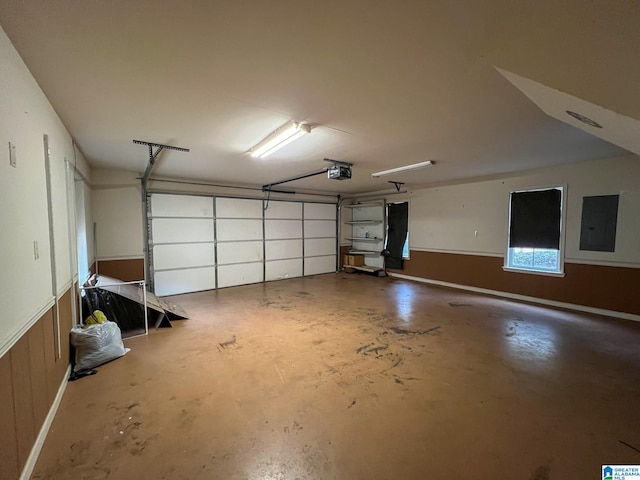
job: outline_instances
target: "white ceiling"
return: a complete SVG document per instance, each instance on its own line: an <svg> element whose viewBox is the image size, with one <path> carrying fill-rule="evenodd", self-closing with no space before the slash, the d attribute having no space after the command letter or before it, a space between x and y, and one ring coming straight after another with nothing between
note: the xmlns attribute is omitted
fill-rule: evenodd
<svg viewBox="0 0 640 480"><path fill-rule="evenodd" d="M405 181L410 186L454 181L623 154L622 149L545 114L496 70L495 66L631 118L640 120L640 3L635 0L491 1L376 1L372 0L278 1L56 0L0 0L0 23L92 166L144 171L148 157L147 147L132 144L133 138L191 148L190 153L162 152L153 175L223 183L261 185L324 167L324 157L354 163L353 180L338 182L320 176L292 183L288 187L350 193L387 189L389 180ZM313 132L266 159L253 159L244 152L290 118L317 125ZM371 179L372 172L431 159L437 166L402 175Z"/></svg>

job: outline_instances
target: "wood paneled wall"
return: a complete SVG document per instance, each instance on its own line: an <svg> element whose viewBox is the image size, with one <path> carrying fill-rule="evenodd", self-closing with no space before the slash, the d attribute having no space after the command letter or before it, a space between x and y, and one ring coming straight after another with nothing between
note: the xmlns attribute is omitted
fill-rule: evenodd
<svg viewBox="0 0 640 480"><path fill-rule="evenodd" d="M115 278L124 281L136 281L144 279L144 258L138 259L108 260L99 260L97 263L97 270L99 274Z"/></svg>
<svg viewBox="0 0 640 480"><path fill-rule="evenodd" d="M343 262L344 256L348 254L348 252L351 248L351 246L347 245L345 246L340 246L339 249L339 255L338 259L339 263L339 269L341 269L343 265Z"/></svg>
<svg viewBox="0 0 640 480"><path fill-rule="evenodd" d="M70 289L59 299L59 312L61 357L57 359L57 336L54 320L54 307L45 313L0 360L0 433L0 470L3 480L18 479L63 380L70 362L69 333L72 327L72 299Z"/></svg>
<svg viewBox="0 0 640 480"><path fill-rule="evenodd" d="M557 277L504 271L501 257L418 251L411 250L410 259L405 261L403 270L388 270L392 272L417 277L544 299L633 314L640 314L640 296L637 292L637 287L640 283L640 269L622 267L565 263L565 277Z"/></svg>

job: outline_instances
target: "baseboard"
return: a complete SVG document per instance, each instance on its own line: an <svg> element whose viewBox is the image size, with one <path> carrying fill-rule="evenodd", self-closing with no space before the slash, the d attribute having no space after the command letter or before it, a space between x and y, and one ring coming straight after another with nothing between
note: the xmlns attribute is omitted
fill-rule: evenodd
<svg viewBox="0 0 640 480"><path fill-rule="evenodd" d="M588 313L618 318L640 322L640 315L603 309L557 301L493 290L435 280L388 272L389 276L430 284L442 286L484 294L493 296L497 296L521 301Z"/></svg>
<svg viewBox="0 0 640 480"><path fill-rule="evenodd" d="M54 419L68 383L68 379L71 371L71 365L69 365L66 371L65 376L59 388L53 403L35 441L25 465L19 478L21 480L29 480L32 474L48 432Z"/></svg>

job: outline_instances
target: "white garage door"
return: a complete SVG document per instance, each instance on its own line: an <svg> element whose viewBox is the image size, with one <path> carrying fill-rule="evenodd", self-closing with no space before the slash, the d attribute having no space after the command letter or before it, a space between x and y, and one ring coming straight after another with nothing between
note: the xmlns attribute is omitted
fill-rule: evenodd
<svg viewBox="0 0 640 480"><path fill-rule="evenodd" d="M333 272L336 270L336 250L337 246L336 241L336 206L332 204L304 203L304 276Z"/></svg>
<svg viewBox="0 0 640 480"><path fill-rule="evenodd" d="M151 194L149 208L149 223L150 265L156 294L161 296L205 290L315 274L334 272L336 268L336 204L327 204L248 199L160 194Z"/></svg>
<svg viewBox="0 0 640 480"><path fill-rule="evenodd" d="M224 287L254 283L263 282L263 223L262 200L256 200L229 198L216 198L216 226L218 257L218 287Z"/></svg>
<svg viewBox="0 0 640 480"><path fill-rule="evenodd" d="M207 290L216 288L214 218L214 198L208 197L152 194L150 204L150 246L154 291L159 296Z"/></svg>
<svg viewBox="0 0 640 480"><path fill-rule="evenodd" d="M303 276L303 236L302 232L303 224L302 220L303 204L299 202L271 201L266 205L265 216L265 270L266 280L272 280Z"/></svg>

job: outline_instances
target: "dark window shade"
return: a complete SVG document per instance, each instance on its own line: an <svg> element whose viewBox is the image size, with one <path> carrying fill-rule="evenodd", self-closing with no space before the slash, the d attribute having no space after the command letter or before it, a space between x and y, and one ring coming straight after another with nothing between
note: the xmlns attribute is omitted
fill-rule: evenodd
<svg viewBox="0 0 640 480"><path fill-rule="evenodd" d="M387 268L402 269L403 265L403 260L402 253L407 234L408 224L408 202L389 204L387 207L387 240L385 248L391 254L386 258L385 265Z"/></svg>
<svg viewBox="0 0 640 480"><path fill-rule="evenodd" d="M544 190L523 192L515 192L511 194L511 207L510 226L509 247L560 249L561 200L561 191L557 189Z"/></svg>

